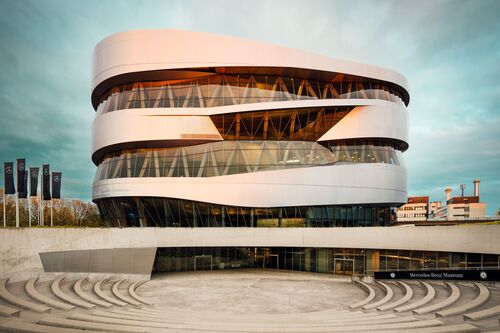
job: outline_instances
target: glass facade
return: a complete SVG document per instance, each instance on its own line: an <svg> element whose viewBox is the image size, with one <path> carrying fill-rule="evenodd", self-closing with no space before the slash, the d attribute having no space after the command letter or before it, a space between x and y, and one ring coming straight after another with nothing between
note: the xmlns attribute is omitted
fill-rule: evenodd
<svg viewBox="0 0 500 333"><path fill-rule="evenodd" d="M216 127L224 140L246 140L309 141L316 141L336 124L354 108L350 107L325 107L269 110L213 115L210 117Z"/></svg>
<svg viewBox="0 0 500 333"><path fill-rule="evenodd" d="M256 247L175 247L173 248L158 248L152 272L170 272L204 270L213 270L247 268L268 268L350 275L355 274L370 274L376 271L431 270L441 269L445 270L462 269L500 269L499 255L468 253L433 252L398 250L381 250L334 248L313 248L279 247L268 248ZM452 261L451 257L464 257L464 262L459 265ZM441 262L440 258L447 259Z"/></svg>
<svg viewBox="0 0 500 333"><path fill-rule="evenodd" d="M118 110L140 108L164 108L211 107L241 104L280 101L326 99L379 99L404 104L402 92L388 83L372 81L365 79L351 77L348 82L341 79L328 82L282 76L265 75L233 74L214 74L194 78L126 83L112 88L105 92L101 98L97 110L100 114ZM340 79L344 75L338 75Z"/></svg>
<svg viewBox="0 0 500 333"><path fill-rule="evenodd" d="M94 200L99 208L101 215L110 227L351 227L374 226L385 226L393 224L395 220L395 207L378 207L371 205L334 206L309 206L258 208L230 206L185 200L153 197L119 197Z"/></svg>
<svg viewBox="0 0 500 333"><path fill-rule="evenodd" d="M156 148L121 150L105 156L98 166L95 179L99 180L115 178L145 177L208 177L264 171L341 164L366 163L384 163L403 166L402 153L386 143L366 140L368 141L341 141L320 143L299 141L224 141L192 146L168 148Z"/></svg>

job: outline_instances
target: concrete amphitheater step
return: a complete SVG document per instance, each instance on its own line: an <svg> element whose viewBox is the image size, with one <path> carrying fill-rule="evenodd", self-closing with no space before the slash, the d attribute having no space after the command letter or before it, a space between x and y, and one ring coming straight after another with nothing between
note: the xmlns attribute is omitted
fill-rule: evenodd
<svg viewBox="0 0 500 333"><path fill-rule="evenodd" d="M61 299L73 305L87 309L91 309L95 307L95 305L85 301L81 299L76 298L70 295L63 292L60 287L60 282L66 277L63 275L54 280L51 285L51 289L54 294Z"/></svg>
<svg viewBox="0 0 500 333"><path fill-rule="evenodd" d="M413 296L413 289L406 283L402 281L398 281L399 284L405 289L405 293L404 296L399 299L395 301L378 307L377 310L382 311L392 309L401 305L409 301Z"/></svg>
<svg viewBox="0 0 500 333"><path fill-rule="evenodd" d="M471 301L461 305L441 311L436 312L436 317L446 317L461 314L469 311L478 307L487 302L490 296L489 289L484 285L480 283L474 282L474 285L478 288L479 292L477 297Z"/></svg>
<svg viewBox="0 0 500 333"><path fill-rule="evenodd" d="M74 291L79 297L88 302L97 305L107 308L111 307L113 305L112 304L103 300L97 298L92 295L87 293L83 291L82 285L86 279L79 279L74 283L73 287Z"/></svg>
<svg viewBox="0 0 500 333"><path fill-rule="evenodd" d="M422 281L421 280L421 284L426 287L427 292L425 296L421 299L417 301L413 302L409 304L400 306L394 309L394 311L399 313L408 311L416 309L421 307L430 302L435 298L436 292L434 288L428 282Z"/></svg>
<svg viewBox="0 0 500 333"><path fill-rule="evenodd" d="M93 289L96 295L105 301L109 303L123 307L127 305L128 304L124 302L107 295L101 288L101 284L105 282L108 279L104 279L102 280L98 280L94 285Z"/></svg>
<svg viewBox="0 0 500 333"><path fill-rule="evenodd" d="M391 287L386 283L379 281L377 283L382 286L385 291L385 295L383 298L376 302L367 304L362 307L363 310L369 310L374 309L387 303L391 300L394 294L394 293Z"/></svg>
<svg viewBox="0 0 500 333"><path fill-rule="evenodd" d="M142 284L148 282L145 280L141 280L135 282L129 286L128 291L130 296L137 301L147 305L153 305L153 303L147 300L146 300L138 295L137 294L135 290Z"/></svg>
<svg viewBox="0 0 500 333"><path fill-rule="evenodd" d="M310 326L298 327L290 323L286 326L281 325L275 328L263 326L261 327L251 327L239 324L223 326L222 325L210 324L201 325L193 322L180 324L123 319L107 318L84 314L76 313L68 317L72 320L85 321L96 323L102 323L129 326L134 326L154 328L188 329L224 332L274 332L278 331L297 332L328 332L370 330L371 331L389 329L402 329L422 327L436 326L444 324L439 320L435 319L389 323L374 323L367 321L363 324L355 322L343 322L328 324L321 326Z"/></svg>
<svg viewBox="0 0 500 333"><path fill-rule="evenodd" d="M500 316L500 305L497 305L483 310L465 314L464 316L464 320L470 320L475 321L485 319L496 316Z"/></svg>
<svg viewBox="0 0 500 333"><path fill-rule="evenodd" d="M412 312L418 315L421 315L437 311L447 307L451 305L457 301L460 298L461 294L460 289L453 283L449 282L445 282L445 284L449 287L450 291L450 293L449 297L438 303L434 304L414 310Z"/></svg>
<svg viewBox="0 0 500 333"><path fill-rule="evenodd" d="M379 318L374 318L370 317L366 318L339 318L335 320L332 319L319 322L292 322L294 327L298 327L302 326L306 327L325 326L329 326L338 324L347 325L355 325L364 322L368 322L371 324L376 324L391 323L417 321L418 319L412 316L386 316L379 316ZM120 313L96 310L91 315L102 317L133 320L147 322L157 322L179 324L183 324L192 322L193 318L185 318L185 322L176 318L149 317L141 314L129 313ZM247 322L239 321L236 324L243 324L247 327L271 327L275 326L283 328L290 325L291 321L266 322L265 324L259 323L254 321ZM235 324L224 320L224 318L220 318L220 321L216 324L223 326L233 325ZM204 323L208 323L208 321L203 321Z"/></svg>
<svg viewBox="0 0 500 333"><path fill-rule="evenodd" d="M474 325L468 324L455 324L457 325L438 326L422 328L404 330L404 333L479 333L480 329ZM392 330L390 331L378 331L378 333L401 333L401 330ZM487 333L493 333L492 331Z"/></svg>
<svg viewBox="0 0 500 333"><path fill-rule="evenodd" d="M382 316L385 318L393 318L397 316L394 314L382 314L374 312L368 313L359 311L349 312L339 312L318 312L320 313L312 312L306 313L308 316L300 316L300 314L279 314L268 316L260 314L259 317L267 321L277 321L282 320L286 321L293 320L297 321L302 320L309 322L316 319L323 320L334 320L342 318L357 318L361 317L366 318L378 318ZM254 315L231 315L228 319L228 316L224 314L197 312L199 313L185 312L181 310L163 312L165 311L155 311L151 309L142 308L142 309L129 308L127 309L115 309L110 312L117 313L133 313L143 315L150 317L163 318L192 318L195 316L200 319L207 320L212 320L220 318L227 320L244 320L249 319L253 322L255 320Z"/></svg>
<svg viewBox="0 0 500 333"><path fill-rule="evenodd" d="M39 313L50 312L51 308L47 306L31 302L14 295L9 292L6 286L8 279L0 279L0 298L2 298L8 302L18 307Z"/></svg>
<svg viewBox="0 0 500 333"><path fill-rule="evenodd" d="M18 309L3 305L0 305L0 316L3 317L10 317L15 316L19 317L20 313L20 310Z"/></svg>
<svg viewBox="0 0 500 333"><path fill-rule="evenodd" d="M53 316L45 316L38 321L39 324L60 327L68 329L69 328L85 330L92 330L110 332L123 332L140 333L144 333L149 332L146 328L142 327L132 327L127 325L123 325L107 324L84 321L74 320Z"/></svg>
<svg viewBox="0 0 500 333"><path fill-rule="evenodd" d="M28 295L34 299L51 307L67 311L75 308L74 306L69 304L58 301L40 293L36 288L36 283L39 278L33 278L26 281L25 286L25 290Z"/></svg>
<svg viewBox="0 0 500 333"><path fill-rule="evenodd" d="M135 306L139 306L143 305L143 304L131 298L126 296L120 292L119 287L122 283L126 281L126 279L122 279L115 282L112 287L112 292L114 296L124 302Z"/></svg>
<svg viewBox="0 0 500 333"><path fill-rule="evenodd" d="M24 321L19 319L11 319L4 322L0 322L0 332L11 333L98 333L107 333L103 331L84 330L78 329L65 328L43 325L33 323Z"/></svg>
<svg viewBox="0 0 500 333"><path fill-rule="evenodd" d="M350 305L351 310L352 309L355 309L363 306L367 304L372 301L375 297L375 292L373 288L369 285L363 282L357 281L356 283L359 285L368 292L368 296L364 299L354 304Z"/></svg>

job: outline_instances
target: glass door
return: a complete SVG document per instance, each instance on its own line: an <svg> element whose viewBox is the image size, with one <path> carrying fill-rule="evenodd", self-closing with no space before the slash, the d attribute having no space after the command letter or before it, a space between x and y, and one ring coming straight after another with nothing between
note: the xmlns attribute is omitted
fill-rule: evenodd
<svg viewBox="0 0 500 333"><path fill-rule="evenodd" d="M279 258L278 254L265 254L264 257L263 264L263 268L269 268L278 269L279 265Z"/></svg>
<svg viewBox="0 0 500 333"><path fill-rule="evenodd" d="M348 275L352 275L354 272L354 259L334 259L334 274Z"/></svg>
<svg viewBox="0 0 500 333"><path fill-rule="evenodd" d="M212 255L197 255L199 256L194 256L194 270L212 270Z"/></svg>

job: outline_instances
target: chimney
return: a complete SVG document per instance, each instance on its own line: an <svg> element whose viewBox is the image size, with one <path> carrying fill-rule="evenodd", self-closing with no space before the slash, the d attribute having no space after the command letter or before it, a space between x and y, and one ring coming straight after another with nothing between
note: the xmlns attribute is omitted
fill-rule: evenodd
<svg viewBox="0 0 500 333"><path fill-rule="evenodd" d="M474 185L474 196L479 196L479 186L480 180L478 179L476 179L473 181Z"/></svg>
<svg viewBox="0 0 500 333"><path fill-rule="evenodd" d="M446 201L450 200L451 198L451 194L452 190L451 188L447 188L445 189L446 195Z"/></svg>

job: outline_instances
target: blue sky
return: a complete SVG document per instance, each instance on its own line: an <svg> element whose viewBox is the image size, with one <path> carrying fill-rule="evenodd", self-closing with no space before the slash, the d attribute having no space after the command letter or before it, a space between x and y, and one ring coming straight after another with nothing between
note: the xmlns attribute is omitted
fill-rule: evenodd
<svg viewBox="0 0 500 333"><path fill-rule="evenodd" d="M409 172L409 195L430 195L432 200L444 200L444 187L451 187L457 195L460 182L467 185L466 192L471 194L473 178L481 179L481 198L488 203L488 213L493 214L500 206L500 109L500 1L493 0L453 1L318 1L254 1L114 1L108 0L88 1L0 0L0 162L26 156L29 166L50 162L53 170L63 171L63 196L90 200L92 183L95 167L90 160L90 128L94 113L90 101L90 66L93 47L103 38L116 32L137 29L174 28L225 34L274 43L326 55L387 67L398 71L407 77L411 89L410 114L410 149L404 154Z"/></svg>

